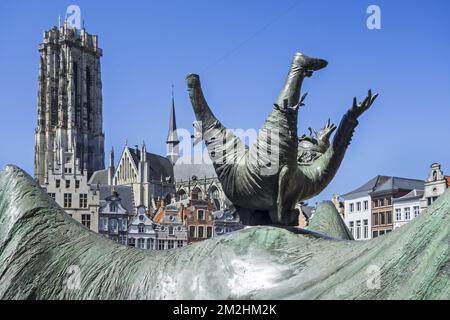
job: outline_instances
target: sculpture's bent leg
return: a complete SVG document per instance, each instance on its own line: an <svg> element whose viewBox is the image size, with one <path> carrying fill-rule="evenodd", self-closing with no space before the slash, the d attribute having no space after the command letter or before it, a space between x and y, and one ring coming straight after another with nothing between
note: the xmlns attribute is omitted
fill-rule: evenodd
<svg viewBox="0 0 450 320"><path fill-rule="evenodd" d="M293 59L285 84L277 99L272 112L259 132L256 144L251 147L249 153L249 160L251 171L260 175L274 175L278 176L277 182L269 187L277 191L276 202L269 211L271 220L274 224L287 225L296 225L298 221L298 213L294 208L297 199L295 189L288 185L288 182L297 172L298 134L297 136L298 110L302 102L300 98L302 84L305 77L310 77L314 71L324 68L328 64L325 60L307 57L301 53L296 53Z"/></svg>

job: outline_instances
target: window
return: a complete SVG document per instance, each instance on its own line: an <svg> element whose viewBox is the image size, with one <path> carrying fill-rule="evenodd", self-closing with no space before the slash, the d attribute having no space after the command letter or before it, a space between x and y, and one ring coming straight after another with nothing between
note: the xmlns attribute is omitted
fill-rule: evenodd
<svg viewBox="0 0 450 320"><path fill-rule="evenodd" d="M80 186L80 182L81 181L77 180L75 182L75 188L77 188L77 190Z"/></svg>
<svg viewBox="0 0 450 320"><path fill-rule="evenodd" d="M169 234L170 235L174 235L174 230L173 226L169 226L168 230Z"/></svg>
<svg viewBox="0 0 450 320"><path fill-rule="evenodd" d="M151 250L153 250L154 242L153 238L149 238L148 240L147 238L147 248Z"/></svg>
<svg viewBox="0 0 450 320"><path fill-rule="evenodd" d="M109 219L109 232L112 233L118 233L118 220L116 219Z"/></svg>
<svg viewBox="0 0 450 320"><path fill-rule="evenodd" d="M357 209L355 210L360 211L361 211L361 202L357 202L357 207L356 205Z"/></svg>
<svg viewBox="0 0 450 320"><path fill-rule="evenodd" d="M177 240L177 247L183 247L183 240Z"/></svg>
<svg viewBox="0 0 450 320"><path fill-rule="evenodd" d="M365 239L369 238L368 237L368 219L364 219L363 222L364 229L364 233L363 234Z"/></svg>
<svg viewBox="0 0 450 320"><path fill-rule="evenodd" d="M369 203L367 199L365 202L364 200L364 210L368 210L369 208Z"/></svg>
<svg viewBox="0 0 450 320"><path fill-rule="evenodd" d="M386 213L382 212L380 214L380 224L383 225L386 223L385 214Z"/></svg>
<svg viewBox="0 0 450 320"><path fill-rule="evenodd" d="M356 224L356 239L360 239L361 237L361 222L359 219Z"/></svg>
<svg viewBox="0 0 450 320"><path fill-rule="evenodd" d="M79 194L79 204L80 208L86 208L88 207L87 200L87 194Z"/></svg>
<svg viewBox="0 0 450 320"><path fill-rule="evenodd" d="M60 180L58 179L56 179L55 184L56 188L60 188Z"/></svg>
<svg viewBox="0 0 450 320"><path fill-rule="evenodd" d="M391 205L391 198L386 198L387 205Z"/></svg>
<svg viewBox="0 0 450 320"><path fill-rule="evenodd" d="M213 230L211 226L208 226L207 229L207 238L211 238L212 236L212 230Z"/></svg>
<svg viewBox="0 0 450 320"><path fill-rule="evenodd" d="M65 180L65 186L66 188L70 188L70 180Z"/></svg>
<svg viewBox="0 0 450 320"><path fill-rule="evenodd" d="M119 243L123 245L126 245L127 241L127 236L125 235L120 235L119 238Z"/></svg>
<svg viewBox="0 0 450 320"><path fill-rule="evenodd" d="M125 218L120 218L119 221L119 230L122 231L127 231L128 227L127 229L127 219Z"/></svg>
<svg viewBox="0 0 450 320"><path fill-rule="evenodd" d="M56 194L54 193L48 193L48 194L55 202L56 196Z"/></svg>
<svg viewBox="0 0 450 320"><path fill-rule="evenodd" d="M374 238L378 237L378 231L373 231L372 234L372 238Z"/></svg>
<svg viewBox="0 0 450 320"><path fill-rule="evenodd" d="M199 226L198 229L198 238L204 238L204 228L203 226Z"/></svg>
<svg viewBox="0 0 450 320"><path fill-rule="evenodd" d="M373 216L373 225L375 226L379 224L378 217L378 213L374 213Z"/></svg>
<svg viewBox="0 0 450 320"><path fill-rule="evenodd" d="M159 239L158 242L158 250L164 250L164 240Z"/></svg>
<svg viewBox="0 0 450 320"><path fill-rule="evenodd" d="M410 220L411 216L410 215L410 209L411 208L408 207L404 208L405 221L406 220Z"/></svg>
<svg viewBox="0 0 450 320"><path fill-rule="evenodd" d="M401 213L401 209L400 208L396 208L395 213L396 211L396 221L401 221L402 219Z"/></svg>
<svg viewBox="0 0 450 320"><path fill-rule="evenodd" d="M189 237L191 238L195 238L196 236L196 227L194 226L190 226L189 229Z"/></svg>
<svg viewBox="0 0 450 320"><path fill-rule="evenodd" d="M391 211L387 211L386 213L387 217L387 222L388 224L392 224L392 213Z"/></svg>
<svg viewBox="0 0 450 320"><path fill-rule="evenodd" d="M138 241L138 248L141 249L145 249L145 239L141 238L139 238Z"/></svg>
<svg viewBox="0 0 450 320"><path fill-rule="evenodd" d="M205 211L203 209L199 209L197 212L198 218L198 220L205 220Z"/></svg>
<svg viewBox="0 0 450 320"><path fill-rule="evenodd" d="M379 233L380 236L385 234L385 231L384 230L380 230Z"/></svg>
<svg viewBox="0 0 450 320"><path fill-rule="evenodd" d="M128 245L132 247L135 247L135 238L129 238L128 241Z"/></svg>
<svg viewBox="0 0 450 320"><path fill-rule="evenodd" d="M99 231L107 231L108 229L108 218L104 217L100 217L99 220Z"/></svg>
<svg viewBox="0 0 450 320"><path fill-rule="evenodd" d="M354 212L354 203L351 203L350 206L350 212Z"/></svg>
<svg viewBox="0 0 450 320"><path fill-rule="evenodd" d="M414 206L413 211L414 209L414 217L417 217L420 213L420 207L418 206Z"/></svg>
<svg viewBox="0 0 450 320"><path fill-rule="evenodd" d="M384 206L384 199L379 199L378 201L378 205L379 207Z"/></svg>
<svg viewBox="0 0 450 320"><path fill-rule="evenodd" d="M72 205L72 194L68 193L64 193L64 208L70 208Z"/></svg>
<svg viewBox="0 0 450 320"><path fill-rule="evenodd" d="M66 174L71 174L72 172L72 168L68 168L66 167L65 166L64 171Z"/></svg>
<svg viewBox="0 0 450 320"><path fill-rule="evenodd" d="M81 222L85 227L90 228L91 224L91 215L89 214L82 214L81 217Z"/></svg>
<svg viewBox="0 0 450 320"><path fill-rule="evenodd" d="M353 237L354 234L354 223L352 220L349 224L350 233L351 233Z"/></svg>
<svg viewBox="0 0 450 320"><path fill-rule="evenodd" d="M139 224L138 227L138 232L140 233L144 233L145 231L145 225L143 224Z"/></svg>
<svg viewBox="0 0 450 320"><path fill-rule="evenodd" d="M168 249L173 249L174 247L174 240L168 240Z"/></svg>

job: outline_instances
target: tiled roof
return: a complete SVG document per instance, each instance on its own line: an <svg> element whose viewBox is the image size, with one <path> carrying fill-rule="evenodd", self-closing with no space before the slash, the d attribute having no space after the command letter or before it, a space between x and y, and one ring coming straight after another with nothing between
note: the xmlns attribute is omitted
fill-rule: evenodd
<svg viewBox="0 0 450 320"><path fill-rule="evenodd" d="M424 182L423 180L403 178L397 177L390 177L389 179L382 184L375 188L376 189L371 192L374 194L388 192L396 190L415 190L413 189L423 190L424 188Z"/></svg>
<svg viewBox="0 0 450 320"><path fill-rule="evenodd" d="M447 186L450 187L450 176L445 176L446 182L447 182Z"/></svg>
<svg viewBox="0 0 450 320"><path fill-rule="evenodd" d="M362 197L367 195L371 192L378 186L382 184L392 177L382 175L378 175L373 178L358 188L352 191L341 196L342 197L347 200Z"/></svg>
<svg viewBox="0 0 450 320"><path fill-rule="evenodd" d="M401 197L397 198L394 198L393 201L394 203L399 202L408 201L416 199L419 199L423 197L424 191L422 190L414 189L405 195Z"/></svg>
<svg viewBox="0 0 450 320"><path fill-rule="evenodd" d="M121 203L123 207L127 210L128 214L132 215L134 212L134 203L132 187L123 185L117 185L113 186L105 185L101 185L99 186L100 190L100 200L104 200L111 195L113 190L115 190L118 194L121 200Z"/></svg>
<svg viewBox="0 0 450 320"><path fill-rule="evenodd" d="M108 184L108 169L104 169L102 170L96 171L94 172L89 180L88 184L93 185L95 185L100 184L98 185Z"/></svg>

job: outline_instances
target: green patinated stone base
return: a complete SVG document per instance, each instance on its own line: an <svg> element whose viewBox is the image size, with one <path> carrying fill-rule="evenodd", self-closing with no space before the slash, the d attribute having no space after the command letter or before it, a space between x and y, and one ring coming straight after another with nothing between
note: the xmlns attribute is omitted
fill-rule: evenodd
<svg viewBox="0 0 450 320"><path fill-rule="evenodd" d="M319 239L298 235L279 228L267 227L252 227L234 233L173 250L149 252L119 245L88 230L66 215L25 172L14 166L9 166L0 173L0 299L7 299L265 299L450 299L450 192L446 193L424 213L407 225L387 235L365 242ZM348 239L349 233L328 204L322 204L309 227L338 239ZM74 277L74 271L79 275L79 284Z"/></svg>

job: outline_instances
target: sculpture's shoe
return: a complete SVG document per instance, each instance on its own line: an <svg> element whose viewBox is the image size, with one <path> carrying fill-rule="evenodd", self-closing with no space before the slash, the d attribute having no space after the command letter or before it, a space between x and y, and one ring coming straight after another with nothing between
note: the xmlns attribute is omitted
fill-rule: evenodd
<svg viewBox="0 0 450 320"><path fill-rule="evenodd" d="M307 56L302 53L296 53L294 58L294 62L293 63L297 65L302 69L306 71L316 71L324 68L329 64L326 60Z"/></svg>

